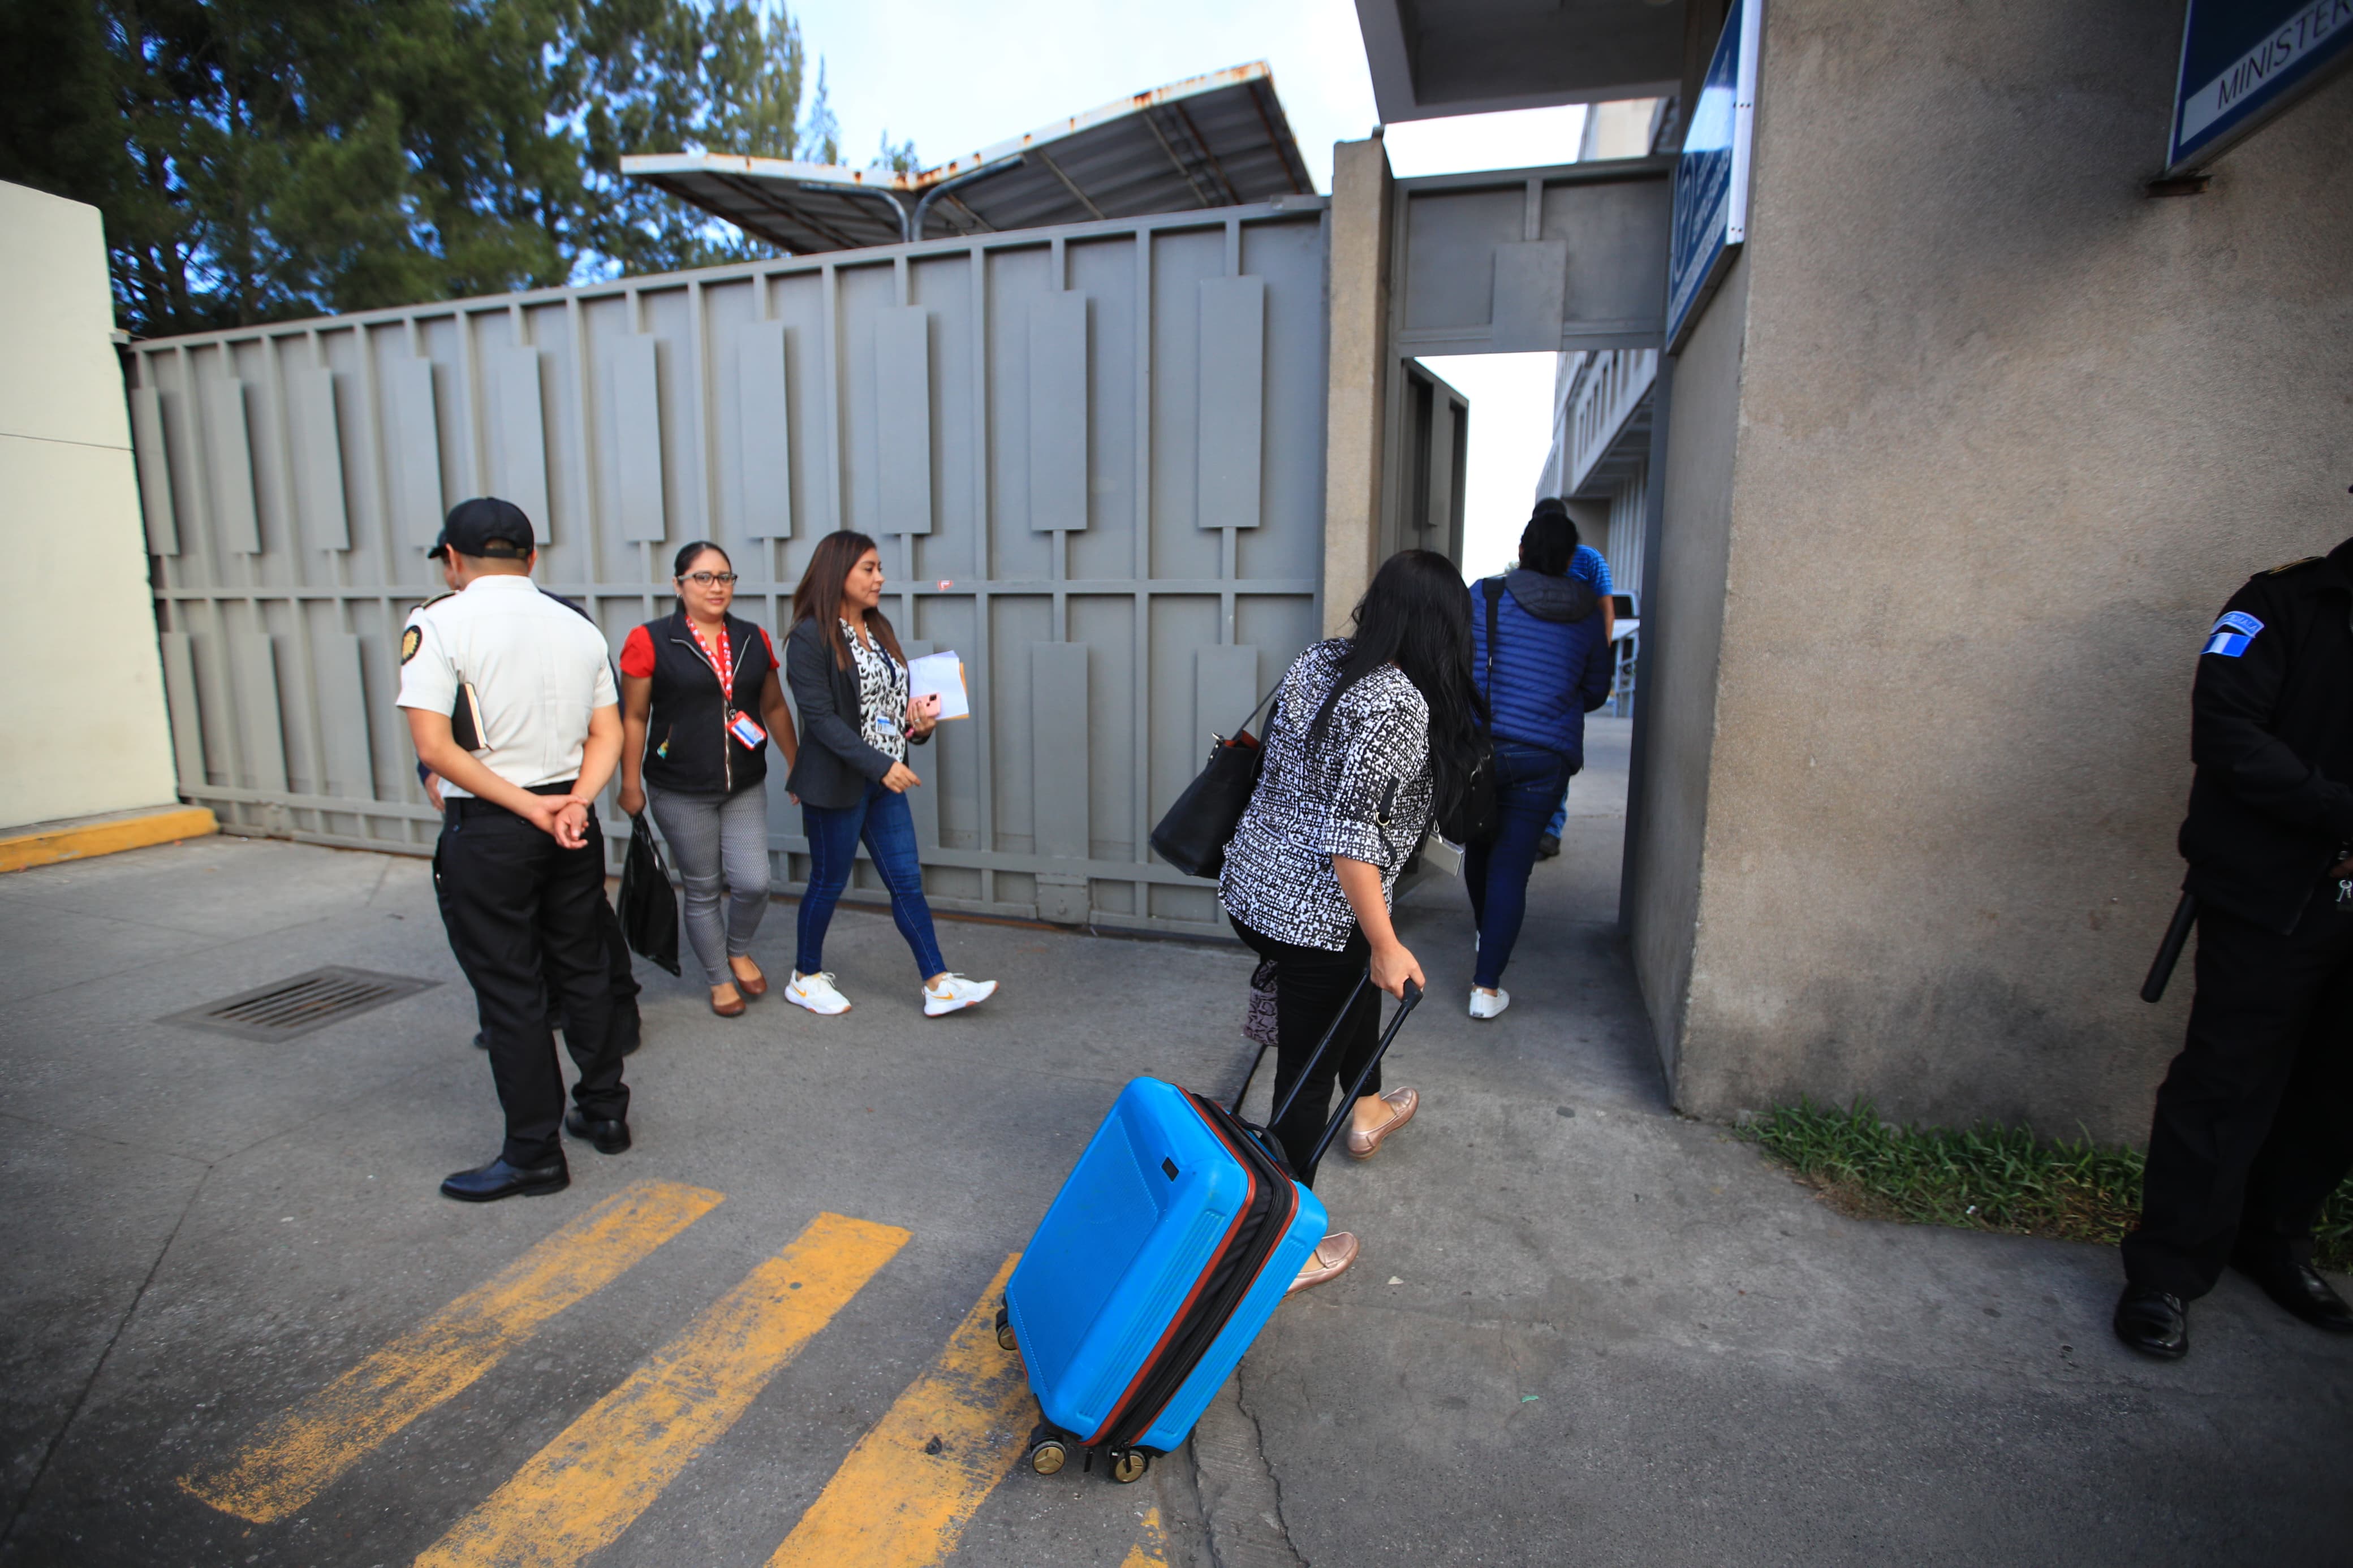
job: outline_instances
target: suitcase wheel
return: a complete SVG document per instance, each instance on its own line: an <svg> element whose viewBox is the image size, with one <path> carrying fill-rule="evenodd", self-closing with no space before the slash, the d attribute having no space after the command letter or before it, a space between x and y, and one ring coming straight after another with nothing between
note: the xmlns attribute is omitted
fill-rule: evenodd
<svg viewBox="0 0 2353 1568"><path fill-rule="evenodd" d="M1001 1305L996 1315L995 1329L997 1341L1002 1349L1012 1352L1017 1349L1017 1339L1009 1319L1009 1310Z"/></svg>
<svg viewBox="0 0 2353 1568"><path fill-rule="evenodd" d="M1060 1440L1050 1437L1033 1445L1029 1451L1029 1461L1033 1470L1041 1475L1054 1475L1062 1468L1067 1459L1068 1450Z"/></svg>
<svg viewBox="0 0 2353 1568"><path fill-rule="evenodd" d="M1109 1473L1112 1479L1118 1484L1131 1484L1145 1477L1150 1467L1150 1456L1137 1449L1111 1449L1109 1456Z"/></svg>

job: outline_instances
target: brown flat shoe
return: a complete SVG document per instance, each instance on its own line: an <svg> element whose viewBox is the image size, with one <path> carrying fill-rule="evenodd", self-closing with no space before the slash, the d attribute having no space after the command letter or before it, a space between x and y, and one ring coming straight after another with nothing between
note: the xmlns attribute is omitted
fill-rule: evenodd
<svg viewBox="0 0 2353 1568"><path fill-rule="evenodd" d="M1357 1239L1350 1232L1329 1233L1320 1243L1286 1290L1286 1295L1325 1282L1345 1272L1356 1259L1359 1248Z"/></svg>
<svg viewBox="0 0 2353 1568"><path fill-rule="evenodd" d="M717 1016L729 1018L740 1016L746 1011L747 1004L740 994L731 1002L723 1003L714 997L711 1003L711 1010Z"/></svg>
<svg viewBox="0 0 2353 1568"><path fill-rule="evenodd" d="M757 999L765 995L769 990L769 984L755 966L754 973L748 977L738 973L734 974L734 983L740 994L747 999Z"/></svg>
<svg viewBox="0 0 2353 1568"><path fill-rule="evenodd" d="M1356 1160L1369 1159L1377 1150L1385 1138L1409 1121L1418 1110L1418 1091L1410 1088L1402 1088L1383 1093L1379 1098L1391 1108L1392 1113L1388 1120L1369 1131L1350 1131L1346 1137L1347 1153Z"/></svg>

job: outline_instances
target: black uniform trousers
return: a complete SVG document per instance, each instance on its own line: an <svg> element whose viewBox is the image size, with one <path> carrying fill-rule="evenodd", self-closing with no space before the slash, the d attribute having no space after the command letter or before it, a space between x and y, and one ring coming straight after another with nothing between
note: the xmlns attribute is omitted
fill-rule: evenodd
<svg viewBox="0 0 2353 1568"><path fill-rule="evenodd" d="M600 887L600 925L608 967L613 1011L611 1029L622 1056L631 1054L641 1042L642 1026L638 1000L643 987L634 975L632 956L617 914L609 900L602 898ZM564 1029L564 1015L552 983L544 986L548 1026L553 1030Z"/></svg>
<svg viewBox="0 0 2353 1568"><path fill-rule="evenodd" d="M1337 952L1281 942L1235 921L1235 930L1260 956L1274 962L1277 1021L1277 1059L1272 1104L1280 1106L1368 968L1370 945L1360 928L1352 928L1346 946ZM1377 1045L1380 992L1366 984L1285 1115L1271 1125L1299 1184L1313 1188L1315 1168L1306 1163L1329 1120L1334 1092L1352 1083ZM1377 1065L1361 1089L1366 1095L1378 1095L1382 1084Z"/></svg>
<svg viewBox="0 0 2353 1568"><path fill-rule="evenodd" d="M2210 907L2199 912L2196 989L2185 1045L2158 1092L2138 1226L2122 1245L2129 1281L2190 1300L2211 1290L2235 1251L2255 1258L2310 1259L2312 1228L2326 1201L2353 1165L2353 914L2337 912L2332 882L2314 895L2295 930L2286 936Z"/></svg>
<svg viewBox="0 0 2353 1568"><path fill-rule="evenodd" d="M628 1105L618 1041L614 1037L612 985L604 921L611 918L604 893L603 839L592 809L586 845L567 850L537 826L488 802L456 798L449 803L436 855L437 889L452 950L476 993L495 1083L507 1124L502 1157L516 1166L540 1165L558 1155L565 1096L542 982L564 1014L565 1044L580 1071L573 1100L592 1120L624 1120Z"/></svg>

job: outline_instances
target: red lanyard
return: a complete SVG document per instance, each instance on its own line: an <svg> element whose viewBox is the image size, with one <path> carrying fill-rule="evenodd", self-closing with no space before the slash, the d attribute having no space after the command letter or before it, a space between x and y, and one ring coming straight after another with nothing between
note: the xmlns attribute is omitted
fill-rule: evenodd
<svg viewBox="0 0 2353 1568"><path fill-rule="evenodd" d="M719 628L716 653L700 627L690 617L688 624L701 651L718 677L724 699L732 708L733 665L732 652L723 625Z"/></svg>

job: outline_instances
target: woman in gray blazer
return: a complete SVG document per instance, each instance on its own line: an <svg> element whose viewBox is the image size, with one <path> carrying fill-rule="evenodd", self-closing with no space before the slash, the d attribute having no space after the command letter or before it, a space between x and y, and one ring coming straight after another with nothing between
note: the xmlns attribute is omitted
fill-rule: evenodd
<svg viewBox="0 0 2353 1568"><path fill-rule="evenodd" d="M798 952L786 999L820 1015L839 1015L851 1006L822 967L823 941L862 838L891 897L894 920L915 957L926 1015L934 1017L971 1006L995 992L995 981L972 981L945 970L923 891L913 820L903 792L922 783L905 761L909 746L926 742L938 717L937 697L911 700L907 660L880 605L884 581L875 542L862 534L842 530L821 539L794 596L794 621L786 647L786 678L800 716L801 746L786 785L802 805L812 869L798 913Z"/></svg>

